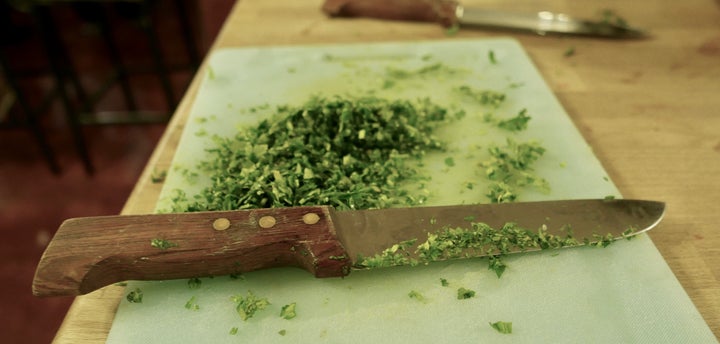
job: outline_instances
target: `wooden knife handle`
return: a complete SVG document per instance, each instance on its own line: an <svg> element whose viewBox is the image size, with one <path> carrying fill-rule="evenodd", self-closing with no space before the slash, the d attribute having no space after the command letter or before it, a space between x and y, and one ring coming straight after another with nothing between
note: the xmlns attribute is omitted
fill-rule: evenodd
<svg viewBox="0 0 720 344"><path fill-rule="evenodd" d="M459 2L451 0L326 0L322 8L327 15L334 17L366 17L382 19L435 22L441 23L445 26L451 26L457 22L456 10Z"/></svg>
<svg viewBox="0 0 720 344"><path fill-rule="evenodd" d="M268 268L293 266L304 268L318 277L339 277L349 274L351 263L342 244L338 241L332 218L333 208L324 206L232 211L146 215L112 216L77 218L67 220L61 225L39 262L33 283L33 293L38 296L52 296L85 294L110 284L128 280L160 280L234 274Z"/></svg>

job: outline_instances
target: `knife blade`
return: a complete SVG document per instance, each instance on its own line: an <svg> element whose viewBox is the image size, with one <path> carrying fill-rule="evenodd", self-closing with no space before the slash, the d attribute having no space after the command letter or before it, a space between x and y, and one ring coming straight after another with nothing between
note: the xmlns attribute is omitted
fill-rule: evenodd
<svg viewBox="0 0 720 344"><path fill-rule="evenodd" d="M433 22L437 22L447 27L474 27L492 29L502 29L533 32L542 35L552 34L603 37L608 38L642 38L648 36L644 31L628 26L626 21L610 13L606 13L601 20L589 20L576 18L565 14L547 11L531 12L518 12L502 11L462 5L456 1L448 0L326 0L322 8L325 13L332 17L366 17L382 19Z"/></svg>
<svg viewBox="0 0 720 344"><path fill-rule="evenodd" d="M33 283L33 293L38 296L52 296L85 294L110 284L130 280L162 280L234 274L275 267L298 267L306 269L318 277L344 277L354 268L369 268L368 257L382 257L382 253L402 256L386 265L470 257L477 257L606 242L644 232L658 224L664 215L665 206L662 202L639 200L566 200L535 202L336 211L330 206L316 206L189 213L107 216L76 218L64 221L47 247L38 265ZM548 238L561 238L562 244L548 245ZM503 248L492 243L507 242L512 244ZM462 234L464 238L448 237L447 233ZM435 245L438 235L442 236L442 246ZM511 227L517 231L505 232L498 229ZM427 251L441 247L446 251ZM531 238L518 244L521 237Z"/></svg>

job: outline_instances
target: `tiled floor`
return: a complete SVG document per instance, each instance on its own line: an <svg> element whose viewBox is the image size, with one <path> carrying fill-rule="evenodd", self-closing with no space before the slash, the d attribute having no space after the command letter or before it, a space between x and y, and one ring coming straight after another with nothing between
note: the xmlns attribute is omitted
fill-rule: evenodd
<svg viewBox="0 0 720 344"><path fill-rule="evenodd" d="M29 132L20 128L0 130L0 234L4 237L0 242L0 339L4 343L49 343L54 336L73 298L36 298L31 293L31 283L35 268L46 245L62 221L71 217L118 214L164 129L164 124L111 126L87 126L83 128L95 170L93 177L86 174L69 135L60 106L55 104L42 121L62 169L61 175L52 175ZM199 1L204 47L214 37L232 4L231 0ZM167 111L159 85L146 77L133 80L133 89L143 110ZM69 43L75 50L84 48L76 65L85 84L92 85L98 81L82 73L97 66L93 45L74 41L71 34ZM122 109L122 98L118 90L112 90L98 108ZM192 74L185 72L173 75L176 98L180 98ZM131 55L141 61L147 56L139 46ZM37 52L28 52L26 58L30 60L36 57ZM171 29L164 34L174 34Z"/></svg>

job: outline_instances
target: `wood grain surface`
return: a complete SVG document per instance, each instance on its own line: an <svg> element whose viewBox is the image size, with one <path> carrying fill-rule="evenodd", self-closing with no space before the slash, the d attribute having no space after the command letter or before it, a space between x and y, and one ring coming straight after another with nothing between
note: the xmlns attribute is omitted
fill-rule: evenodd
<svg viewBox="0 0 720 344"><path fill-rule="evenodd" d="M603 9L612 9L632 25L648 30L653 37L644 40L630 41L561 37L548 37L526 34L461 29L454 37L447 37L445 29L433 24L382 21L367 19L328 19L320 11L322 0L242 0L235 5L212 49L227 47L393 41L464 38L513 37L521 43L625 197L664 200L669 208L666 217L650 236L715 335L720 336L720 205L720 96L720 2L709 0L666 1L660 0L629 1L609 0L602 3L583 1L464 1L466 5L476 4L495 9L534 11L546 9L595 19ZM104 343L124 288L112 286L76 298L56 337L56 343ZM151 181L153 172L168 169L201 79L196 77L183 99L123 210L123 214L149 213L153 210L162 185ZM575 53L566 57L567 50Z"/></svg>

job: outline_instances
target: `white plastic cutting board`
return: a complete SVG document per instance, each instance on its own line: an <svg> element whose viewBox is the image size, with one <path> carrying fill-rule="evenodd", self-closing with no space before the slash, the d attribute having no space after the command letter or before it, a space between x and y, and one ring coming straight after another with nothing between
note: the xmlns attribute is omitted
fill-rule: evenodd
<svg viewBox="0 0 720 344"><path fill-rule="evenodd" d="M107 342L112 343L467 343L717 343L715 338L647 235L641 235L635 240L618 242L605 249L583 248L518 255L506 258L507 270L500 280L487 267L487 260L477 259L352 273L346 279L317 279L300 269L276 269L244 274L239 280L226 277L204 278L199 289L188 288L187 280L130 283L127 291L140 287L144 294L143 303L121 302ZM210 71L201 87L171 169L168 173L158 209L166 209L173 189L179 188L191 195L203 185L203 175L190 184L181 171L203 159L212 134L227 135L270 114L273 105L300 104L312 94L359 94L373 90L377 96L389 98L429 97L441 105L462 107L467 115L441 129L439 135L451 142L447 152L426 157L427 172L433 176L429 204L485 203L482 172L476 163L487 158L486 147L493 143L502 144L508 135L517 141L537 140L548 150L536 166L536 172L551 183L550 194L524 190L520 200L575 198L599 198L619 194L588 146L517 42L505 39L399 43L228 49L218 51L209 58ZM494 114L509 118L525 107L532 118L528 130L519 134L502 133L481 120L489 109L470 104L454 95L451 88L463 85L506 92L508 99ZM389 88L383 88L387 67L414 70L440 62L456 71L406 79ZM272 305L247 321L240 320L230 296L249 292L268 299ZM296 302L297 317L288 321L279 317L281 306ZM513 334L500 334L488 325L497 321L513 322ZM459 301L456 296L460 286L478 292L474 298ZM422 302L408 296L414 290L426 298ZM184 308L192 297L200 309ZM450 167L442 162L450 156L456 164ZM466 189L467 182L476 182L474 190ZM440 277L448 280L449 286L441 286Z"/></svg>

